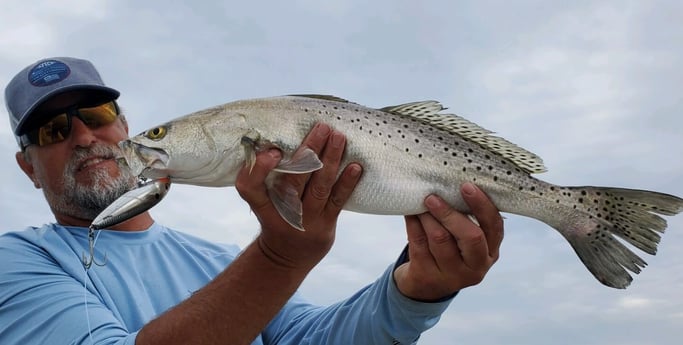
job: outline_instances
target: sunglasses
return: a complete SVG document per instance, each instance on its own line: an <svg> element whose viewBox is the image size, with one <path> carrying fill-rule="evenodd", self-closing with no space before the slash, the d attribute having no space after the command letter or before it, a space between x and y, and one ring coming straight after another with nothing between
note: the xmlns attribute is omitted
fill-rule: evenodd
<svg viewBox="0 0 683 345"><path fill-rule="evenodd" d="M113 123L117 118L119 114L119 108L115 101L111 101L95 107L73 107L59 112L55 115L51 117L49 121L21 136L21 142L24 147L33 144L39 146L43 146L63 141L68 138L72 127L72 120L74 116L82 121L85 125L91 129L95 129Z"/></svg>

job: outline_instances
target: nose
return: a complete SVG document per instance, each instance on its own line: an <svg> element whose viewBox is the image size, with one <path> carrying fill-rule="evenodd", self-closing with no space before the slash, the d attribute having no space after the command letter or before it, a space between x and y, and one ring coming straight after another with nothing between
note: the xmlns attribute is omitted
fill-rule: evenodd
<svg viewBox="0 0 683 345"><path fill-rule="evenodd" d="M91 128L86 125L77 117L73 117L71 127L70 139L74 146L87 147L91 145L97 141L97 139Z"/></svg>

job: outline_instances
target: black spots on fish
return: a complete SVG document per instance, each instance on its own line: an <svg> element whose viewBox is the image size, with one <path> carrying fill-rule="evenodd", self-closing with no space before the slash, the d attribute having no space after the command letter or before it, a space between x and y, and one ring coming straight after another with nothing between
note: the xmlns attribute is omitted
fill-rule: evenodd
<svg viewBox="0 0 683 345"><path fill-rule="evenodd" d="M415 143L420 143L420 140L417 138L414 139Z"/></svg>
<svg viewBox="0 0 683 345"><path fill-rule="evenodd" d="M420 152L418 155L418 158L422 158L423 156L422 152L421 154Z"/></svg>

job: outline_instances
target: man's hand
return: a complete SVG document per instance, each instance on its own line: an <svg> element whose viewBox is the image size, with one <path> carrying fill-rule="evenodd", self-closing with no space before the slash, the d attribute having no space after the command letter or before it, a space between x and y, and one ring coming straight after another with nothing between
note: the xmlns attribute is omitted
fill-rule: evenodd
<svg viewBox="0 0 683 345"><path fill-rule="evenodd" d="M345 137L324 124L318 124L309 133L300 146L307 147L319 155L324 167L311 174L284 175L285 182L296 188L303 204L303 226L306 231L300 231L292 227L282 219L269 198L265 182L267 176L280 160L281 154L277 149L258 153L253 169L246 167L241 170L236 181L236 187L242 198L248 203L260 222L262 229L258 239L260 248L272 260L285 267L311 269L326 255L334 242L336 225L338 216L360 178L362 168L357 164L349 164L337 180L345 145Z"/></svg>
<svg viewBox="0 0 683 345"><path fill-rule="evenodd" d="M414 216L406 216L406 223L409 246L409 261L398 267L393 273L398 289L407 297L422 301L433 301L449 296L463 288L480 283L490 268L498 260L500 247L503 237L503 220L497 209L482 191L472 184L466 183L461 188L462 196L480 225L476 225L465 215L453 209L436 195L430 195L424 200L429 212Z"/></svg>

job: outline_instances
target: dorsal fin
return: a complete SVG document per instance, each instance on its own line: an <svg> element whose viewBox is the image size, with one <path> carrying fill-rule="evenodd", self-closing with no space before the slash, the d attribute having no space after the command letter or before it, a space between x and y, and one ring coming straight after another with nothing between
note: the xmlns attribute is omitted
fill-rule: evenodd
<svg viewBox="0 0 683 345"><path fill-rule="evenodd" d="M475 124L459 116L452 114L443 114L439 112L446 109L438 101L422 101L420 102L415 102L381 108L380 110L400 115L418 119L424 122L451 133L457 134L490 150L497 153L513 162L516 166L528 173L541 173L547 171L540 157L500 137L494 135L494 133Z"/></svg>
<svg viewBox="0 0 683 345"><path fill-rule="evenodd" d="M309 94L293 94L288 96L298 97L302 97L315 99L319 99L323 100L340 102L345 103L352 103L347 100L342 98L331 95Z"/></svg>

